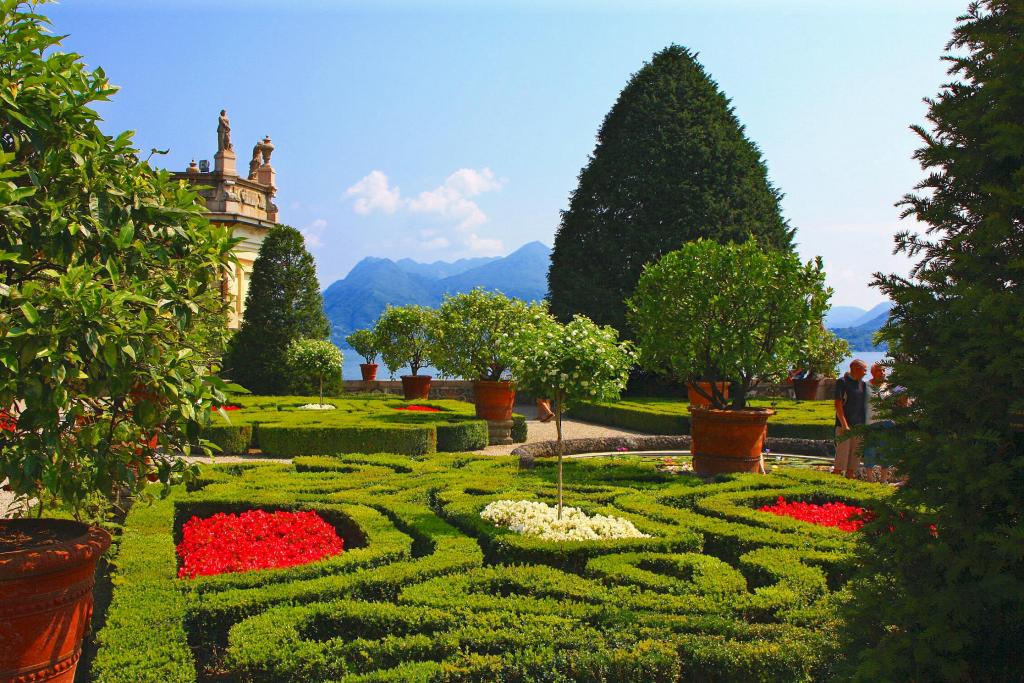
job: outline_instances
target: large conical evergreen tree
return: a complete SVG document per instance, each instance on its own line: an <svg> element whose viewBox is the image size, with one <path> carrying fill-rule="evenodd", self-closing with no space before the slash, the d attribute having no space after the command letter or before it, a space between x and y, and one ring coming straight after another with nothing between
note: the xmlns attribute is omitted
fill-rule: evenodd
<svg viewBox="0 0 1024 683"><path fill-rule="evenodd" d="M294 378L290 377L285 358L288 343L299 338L327 339L330 327L324 311L313 259L305 247L304 238L297 229L279 224L273 228L263 242L254 265L246 300L244 319L240 329L233 341L227 364L231 378L257 394L278 394L296 390Z"/></svg>
<svg viewBox="0 0 1024 683"><path fill-rule="evenodd" d="M780 193L769 183L759 150L746 136L727 99L688 49L673 45L658 53L630 79L600 128L596 148L582 172L556 236L548 278L552 311L564 320L579 312L597 322L625 330L625 299L633 292L644 265L700 236L718 241L746 241L751 235L769 247L792 248L792 231L779 212Z"/></svg>
<svg viewBox="0 0 1024 683"><path fill-rule="evenodd" d="M1024 395L1024 9L1018 0L990 0L973 4L959 20L946 53L952 80L929 105L930 130L914 127L925 143L915 154L929 175L904 202L907 214L928 225L927 235L900 234L896 246L919 261L910 277L876 275L876 282L895 304L883 333L896 360L891 381L905 387L913 402L906 408L892 400L896 426L882 443L883 451L908 479L868 534L864 562L871 582L853 587L855 611L850 619L853 632L842 635L861 681L1020 681L1020 652L1024 638L1024 444L1022 402Z"/></svg>

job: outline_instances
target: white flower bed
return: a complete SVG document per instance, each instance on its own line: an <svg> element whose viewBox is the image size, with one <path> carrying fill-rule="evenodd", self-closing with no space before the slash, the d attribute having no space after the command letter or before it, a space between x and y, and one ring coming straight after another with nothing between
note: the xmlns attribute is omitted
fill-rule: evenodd
<svg viewBox="0 0 1024 683"><path fill-rule="evenodd" d="M557 520L557 508L540 502L502 500L489 503L479 515L485 520L526 536L533 536L543 540L562 541L598 540L626 538L646 538L650 536L641 532L629 521L621 518L601 515L588 516L578 508L563 506L562 520Z"/></svg>
<svg viewBox="0 0 1024 683"><path fill-rule="evenodd" d="M329 404L304 404L296 409L303 410L332 410L336 409L336 406Z"/></svg>

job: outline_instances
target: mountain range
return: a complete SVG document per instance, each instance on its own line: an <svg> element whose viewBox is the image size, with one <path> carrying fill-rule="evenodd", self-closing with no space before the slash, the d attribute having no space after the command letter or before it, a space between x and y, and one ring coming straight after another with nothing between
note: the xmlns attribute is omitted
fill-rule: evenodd
<svg viewBox="0 0 1024 683"><path fill-rule="evenodd" d="M840 306L834 307L826 314L825 321L826 326L838 336L849 341L852 351L884 351L888 349L886 343L876 347L873 342L874 333L887 321L892 306L891 302L883 302L867 310L850 306Z"/></svg>
<svg viewBox="0 0 1024 683"><path fill-rule="evenodd" d="M530 242L505 257L489 257L462 259L452 262L420 263L407 258L395 261L387 258L367 257L360 261L344 278L333 283L323 292L324 308L332 328L332 341L345 348L344 338L353 330L371 327L388 304L399 305L414 304L435 307L439 305L446 294L464 293L479 287L529 301L543 299L547 293L547 273L550 260L550 248L539 242Z"/></svg>

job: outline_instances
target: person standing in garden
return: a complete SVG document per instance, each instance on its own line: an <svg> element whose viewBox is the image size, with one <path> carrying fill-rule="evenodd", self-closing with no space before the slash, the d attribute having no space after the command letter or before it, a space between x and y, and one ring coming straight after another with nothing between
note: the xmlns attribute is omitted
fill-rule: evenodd
<svg viewBox="0 0 1024 683"><path fill-rule="evenodd" d="M836 414L836 452L833 473L853 478L860 463L859 453L864 437L849 434L851 427L866 424L867 418L868 388L864 378L868 370L867 364L862 360L856 359L851 362L849 371L836 382L834 407Z"/></svg>

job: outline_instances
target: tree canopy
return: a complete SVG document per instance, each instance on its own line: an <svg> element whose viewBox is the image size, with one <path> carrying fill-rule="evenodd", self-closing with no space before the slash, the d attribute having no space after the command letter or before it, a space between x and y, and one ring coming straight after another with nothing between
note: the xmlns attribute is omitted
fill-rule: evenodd
<svg viewBox="0 0 1024 683"><path fill-rule="evenodd" d="M995 681L1020 679L1019 648L1024 635L1024 439L1019 431L1024 407L1024 168L1024 17L1019 2L990 0L973 4L959 20L947 49L951 80L929 104L928 127L913 126L923 144L914 154L928 175L902 202L907 215L927 225L927 234L898 234L896 248L917 260L910 277L878 274L875 282L895 303L887 325L880 331L895 361L890 383L907 389L887 403L897 425L877 441L886 458L907 480L866 533L865 582L852 590L856 597L850 657L861 680Z"/></svg>
<svg viewBox="0 0 1024 683"><path fill-rule="evenodd" d="M293 227L278 224L269 233L262 244L254 265L247 295L243 322L233 342L228 362L231 378L257 394L279 394L297 390L286 362L286 349L292 341L300 338L327 339L331 329L325 315L313 258L306 249L302 234Z"/></svg>
<svg viewBox="0 0 1024 683"><path fill-rule="evenodd" d="M790 249L793 233L779 211L780 194L769 181L759 150L746 136L727 98L688 49L673 45L659 52L631 78L601 125L595 149L583 170L557 231L549 274L551 311L563 321L578 313L626 331L625 299L631 295L645 265L697 238L741 242L753 237L761 246Z"/></svg>

